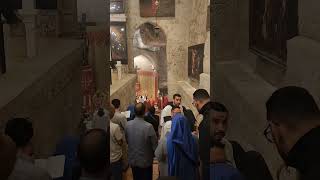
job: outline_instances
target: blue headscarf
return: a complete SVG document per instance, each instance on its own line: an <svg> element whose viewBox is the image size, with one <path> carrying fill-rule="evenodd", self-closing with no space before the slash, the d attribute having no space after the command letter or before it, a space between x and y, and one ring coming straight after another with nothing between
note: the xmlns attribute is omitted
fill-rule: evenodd
<svg viewBox="0 0 320 180"><path fill-rule="evenodd" d="M195 137L191 133L189 125L187 120L182 114L177 114L172 121L171 131L168 135L167 140L168 162L168 168L169 176L175 176L180 179L187 180L193 180L197 179L198 156L198 152L197 143Z"/></svg>

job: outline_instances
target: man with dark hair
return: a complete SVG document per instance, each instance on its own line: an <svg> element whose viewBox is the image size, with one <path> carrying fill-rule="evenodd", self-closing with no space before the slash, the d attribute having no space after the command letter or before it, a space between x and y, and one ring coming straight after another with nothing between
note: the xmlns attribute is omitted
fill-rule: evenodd
<svg viewBox="0 0 320 180"><path fill-rule="evenodd" d="M275 144L280 155L288 166L294 167L299 171L302 180L316 179L320 179L319 168L320 154L319 156L320 148L320 111L317 104L311 94L304 88L292 86L288 86L279 89L273 93L266 103L268 125L264 133L268 141Z"/></svg>
<svg viewBox="0 0 320 180"><path fill-rule="evenodd" d="M145 109L145 105L142 103L138 103L135 107L135 114L136 116L134 120L128 122L126 130L126 137L128 144L128 157L130 166L132 167L133 177L134 180L152 180L154 151L156 150L158 140L157 139L156 133L152 125L144 120Z"/></svg>
<svg viewBox="0 0 320 180"><path fill-rule="evenodd" d="M28 120L24 118L15 118L8 121L5 128L5 134L13 140L16 145L17 149L17 160L13 171L8 180L22 180L26 179L43 180L50 180L51 178L48 172L36 167L34 164L33 155L33 146L31 142L34 134L32 123Z"/></svg>
<svg viewBox="0 0 320 180"><path fill-rule="evenodd" d="M263 157L259 153L254 151L250 151L246 152L239 143L235 141L231 141L225 138L227 132L228 126L229 112L227 108L222 104L217 102L212 102L211 106L213 110L213 115L210 121L210 135L211 143L213 142L220 143L224 144L225 155L225 159L235 168L239 170L246 179L255 180L271 180L272 177Z"/></svg>
<svg viewBox="0 0 320 180"><path fill-rule="evenodd" d="M115 108L115 112L114 116L111 120L113 123L118 124L123 132L125 131L127 123L127 119L126 119L125 115L121 114L120 106L121 104L119 99L113 99L112 102L113 107Z"/></svg>
<svg viewBox="0 0 320 180"><path fill-rule="evenodd" d="M171 112L172 106L176 106L180 107L182 112L183 112L183 107L181 105L182 100L182 96L179 94L174 94L173 97L173 102L169 103L166 107L165 106L161 113L160 124L161 127L163 127L165 122L165 119L168 119L168 117L171 117Z"/></svg>
<svg viewBox="0 0 320 180"><path fill-rule="evenodd" d="M108 142L109 138L107 132L101 129L91 129L81 138L79 147L78 154L79 159L82 170L82 174L80 180L104 180L108 178L108 174L109 156L109 144Z"/></svg>
<svg viewBox="0 0 320 180"><path fill-rule="evenodd" d="M194 92L193 97L193 104L197 109L200 112L198 113L203 115L203 119L200 124L199 127L199 149L201 164L201 174L202 180L209 180L210 178L210 126L210 122L213 117L213 104L210 100L210 96L208 92L203 89L199 89Z"/></svg>
<svg viewBox="0 0 320 180"><path fill-rule="evenodd" d="M121 103L119 99L113 99L112 102L111 102L115 109L120 109L120 107Z"/></svg>
<svg viewBox="0 0 320 180"><path fill-rule="evenodd" d="M127 153L127 144L123 144L126 142L124 133L121 129L119 125L114 123L111 121L110 122L110 165L111 179L114 180L122 180L123 168L124 170L123 165L128 163L127 162L127 156L125 156L125 153ZM110 114L110 118L112 119L114 116L115 109L112 105L110 108L111 113ZM124 156L126 157L126 161L124 163Z"/></svg>

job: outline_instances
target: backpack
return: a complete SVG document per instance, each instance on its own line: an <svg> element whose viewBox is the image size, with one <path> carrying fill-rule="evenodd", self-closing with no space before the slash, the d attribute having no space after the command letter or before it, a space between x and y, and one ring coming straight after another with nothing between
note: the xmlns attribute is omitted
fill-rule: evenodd
<svg viewBox="0 0 320 180"><path fill-rule="evenodd" d="M273 178L265 161L261 154L255 151L250 151L246 152L241 146L240 144L234 141L230 141L232 145L233 149L233 154L234 158L237 168L244 176L246 180L273 180Z"/></svg>

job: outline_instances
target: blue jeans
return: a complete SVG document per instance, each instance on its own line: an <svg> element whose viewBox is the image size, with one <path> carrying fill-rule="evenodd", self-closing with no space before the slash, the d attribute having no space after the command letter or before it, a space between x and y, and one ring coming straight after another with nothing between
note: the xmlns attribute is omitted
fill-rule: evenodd
<svg viewBox="0 0 320 180"><path fill-rule="evenodd" d="M113 163L112 162L110 167L111 169L111 180L122 180L122 162L120 159L119 161Z"/></svg>

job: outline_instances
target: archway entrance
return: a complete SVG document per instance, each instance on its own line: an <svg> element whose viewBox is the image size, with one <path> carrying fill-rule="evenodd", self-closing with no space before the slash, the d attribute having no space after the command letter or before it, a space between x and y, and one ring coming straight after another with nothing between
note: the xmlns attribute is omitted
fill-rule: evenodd
<svg viewBox="0 0 320 180"><path fill-rule="evenodd" d="M163 30L158 26L152 23L147 22L143 24L138 27L134 34L133 41L134 66L138 71L138 81L140 88L138 94L145 95L144 93L148 92L149 97L157 98L159 94L162 95L166 95L168 87L167 86L167 70L166 47L166 36ZM147 82L153 83L149 85Z"/></svg>

